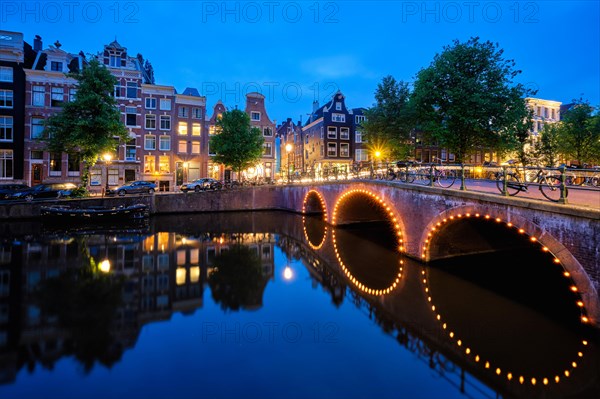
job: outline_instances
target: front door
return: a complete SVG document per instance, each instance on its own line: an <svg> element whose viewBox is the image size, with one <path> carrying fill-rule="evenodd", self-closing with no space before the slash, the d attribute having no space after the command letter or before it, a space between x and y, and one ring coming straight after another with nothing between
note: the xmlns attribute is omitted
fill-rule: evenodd
<svg viewBox="0 0 600 399"><path fill-rule="evenodd" d="M42 164L32 164L31 181L32 186L38 184L42 183Z"/></svg>

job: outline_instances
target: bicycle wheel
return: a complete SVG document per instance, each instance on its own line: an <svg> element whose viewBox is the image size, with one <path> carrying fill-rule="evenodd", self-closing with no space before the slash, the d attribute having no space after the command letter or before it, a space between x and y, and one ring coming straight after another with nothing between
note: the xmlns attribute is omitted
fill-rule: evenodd
<svg viewBox="0 0 600 399"><path fill-rule="evenodd" d="M507 191L509 196L514 196L521 191L522 184L516 176L512 174L507 174ZM500 193L505 194L504 189L504 175L499 173L496 183L498 189Z"/></svg>
<svg viewBox="0 0 600 399"><path fill-rule="evenodd" d="M549 200L557 203L560 199L561 193L561 184L560 179L554 176L547 176L542 182L540 185L540 190L543 195ZM568 191L565 186L565 198L568 194Z"/></svg>
<svg viewBox="0 0 600 399"><path fill-rule="evenodd" d="M454 171L450 170L441 170L437 176L437 182L440 187L447 188L451 187L455 182L456 178Z"/></svg>

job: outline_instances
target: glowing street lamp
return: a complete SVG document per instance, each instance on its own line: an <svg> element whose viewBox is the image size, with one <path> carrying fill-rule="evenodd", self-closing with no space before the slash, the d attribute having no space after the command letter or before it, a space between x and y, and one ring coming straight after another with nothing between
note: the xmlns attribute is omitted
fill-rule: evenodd
<svg viewBox="0 0 600 399"><path fill-rule="evenodd" d="M99 270L104 273L109 273L111 268L110 260L106 259L99 263Z"/></svg>
<svg viewBox="0 0 600 399"><path fill-rule="evenodd" d="M109 188L109 166L112 159L112 154L108 153L106 153L102 156L105 162L106 168L106 184L105 188L107 192Z"/></svg>
<svg viewBox="0 0 600 399"><path fill-rule="evenodd" d="M291 143L287 143L289 144L286 144L285 148L287 155L287 174L288 184L290 181L290 157L293 147Z"/></svg>

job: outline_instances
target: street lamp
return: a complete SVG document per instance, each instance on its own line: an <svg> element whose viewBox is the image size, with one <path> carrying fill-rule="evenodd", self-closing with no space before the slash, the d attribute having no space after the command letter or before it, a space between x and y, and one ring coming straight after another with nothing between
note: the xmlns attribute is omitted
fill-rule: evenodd
<svg viewBox="0 0 600 399"><path fill-rule="evenodd" d="M106 168L106 184L105 188L107 192L109 188L109 165L112 159L112 154L108 153L103 154L103 156L105 162Z"/></svg>
<svg viewBox="0 0 600 399"><path fill-rule="evenodd" d="M288 184L290 181L290 155L293 148L292 144L291 143L287 143L289 144L286 144L285 148L287 155L287 174Z"/></svg>

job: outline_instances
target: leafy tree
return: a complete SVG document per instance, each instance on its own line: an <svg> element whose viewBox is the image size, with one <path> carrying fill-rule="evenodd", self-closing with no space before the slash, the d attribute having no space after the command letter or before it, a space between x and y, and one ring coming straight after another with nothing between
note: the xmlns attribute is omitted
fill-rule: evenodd
<svg viewBox="0 0 600 399"><path fill-rule="evenodd" d="M385 76L378 85L375 95L376 102L372 107L365 111L366 120L362 125L367 141L372 150L383 150L390 157L404 159L412 152L410 134L414 126L414 114L409 100L411 95L408 83L402 81L398 82L391 76Z"/></svg>
<svg viewBox="0 0 600 399"><path fill-rule="evenodd" d="M418 72L414 88L413 99L419 120L424 130L431 133L433 137L440 144L456 154L458 160L463 161L478 148L489 148L499 151L508 151L507 144L513 142L516 123L523 120L521 113L522 99L530 93L522 84L513 84L513 79L521 72L514 69L515 61L503 59L503 50L499 49L498 45L488 41L482 43L476 36L463 43L456 40L449 46L445 46L443 52L435 56L430 66Z"/></svg>
<svg viewBox="0 0 600 399"><path fill-rule="evenodd" d="M550 166L554 166L558 163L560 150L559 131L560 123L551 124L549 123L544 125L543 129L540 133L540 139L533 148L533 154L545 165Z"/></svg>
<svg viewBox="0 0 600 399"><path fill-rule="evenodd" d="M255 164L261 157L263 153L263 146L264 140L259 129L250 125L250 118L246 113L237 109L224 112L221 117L216 123L216 135L211 137L210 146L216 155L214 157L215 162L221 163L234 169L238 174L238 179L241 179L241 171Z"/></svg>
<svg viewBox="0 0 600 399"><path fill-rule="evenodd" d="M72 154L78 154L84 163L84 171L82 175L82 188L86 188L89 178L90 168L94 166L99 156L105 152L113 152L116 146L115 138L125 141L129 139L128 133L121 119L120 113L116 106L116 100L110 95L117 81L109 71L94 58L79 72L66 74L78 81L77 95L75 101L64 103L61 112L48 118L45 125L44 138L47 142L48 150L54 152L66 152Z"/></svg>
<svg viewBox="0 0 600 399"><path fill-rule="evenodd" d="M532 156L536 158L534 151L530 150L533 144L530 137L530 133L533 126L533 110L528 107L525 100L521 98L521 104L515 104L515 106L512 110L514 113L514 125L512 128L514 134L508 137L512 139L512 143L508 141L506 148L501 148L501 151L507 148L514 148L516 151L516 156L519 162L524 166L528 165L531 161Z"/></svg>
<svg viewBox="0 0 600 399"><path fill-rule="evenodd" d="M559 130L559 141L562 151L566 158L577 160L579 164L594 162L600 160L600 122L598 122L599 115L594 115L595 108L590 105L588 101L584 101L580 99L567 111L563 115Z"/></svg>
<svg viewBox="0 0 600 399"><path fill-rule="evenodd" d="M261 262L259 256L252 250L246 246L239 244L235 244L229 248L229 250L216 257L213 262L214 270L211 274L208 282L211 289L213 299L219 304L223 310L230 310L237 311L241 308L254 308L262 305L262 300L263 292L269 277L263 276Z"/></svg>

